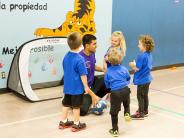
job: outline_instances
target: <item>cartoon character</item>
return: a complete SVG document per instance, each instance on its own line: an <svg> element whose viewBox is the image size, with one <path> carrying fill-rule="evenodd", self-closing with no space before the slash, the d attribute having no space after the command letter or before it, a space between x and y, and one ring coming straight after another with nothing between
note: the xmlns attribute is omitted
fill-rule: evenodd
<svg viewBox="0 0 184 138"><path fill-rule="evenodd" d="M90 34L94 35L96 32L96 30L94 18L95 8L95 4L94 0L75 0L74 5L74 11L69 11L66 15L66 19L60 27L54 29L44 28L39 28L33 33L37 36L49 37L50 36L68 36L70 33L75 32L79 32L81 35Z"/></svg>

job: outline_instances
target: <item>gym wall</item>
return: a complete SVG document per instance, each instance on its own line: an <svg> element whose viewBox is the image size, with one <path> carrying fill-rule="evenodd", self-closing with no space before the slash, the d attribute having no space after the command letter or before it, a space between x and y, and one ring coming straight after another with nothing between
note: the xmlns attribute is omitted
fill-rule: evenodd
<svg viewBox="0 0 184 138"><path fill-rule="evenodd" d="M150 34L154 38L155 42L155 50L153 53L154 63L154 67L176 64L184 63L184 0L114 0L113 3L113 14L112 31L119 30L123 32L125 36L127 45L127 55L124 60L124 64L128 67L128 62L136 58L139 51L137 46L138 44L138 38L140 34Z"/></svg>

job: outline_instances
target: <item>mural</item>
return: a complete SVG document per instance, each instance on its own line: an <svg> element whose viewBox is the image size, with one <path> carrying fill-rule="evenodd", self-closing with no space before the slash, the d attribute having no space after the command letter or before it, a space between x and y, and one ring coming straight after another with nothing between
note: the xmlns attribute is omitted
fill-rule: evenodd
<svg viewBox="0 0 184 138"><path fill-rule="evenodd" d="M74 3L74 11L68 11L66 15L66 19L63 23L62 25L57 28L53 29L45 28L40 28L36 29L35 33L33 33L37 36L47 37L52 36L67 36L72 32L78 32L82 35L89 34L93 34L93 36L96 32L94 17L95 9L95 1L93 0L75 0Z"/></svg>
<svg viewBox="0 0 184 138"><path fill-rule="evenodd" d="M28 1L22 0L12 0L14 1L0 0L0 15L1 21L0 30L5 33L0 33L0 90L7 87L7 79L9 75L10 67L14 56L17 52L21 45L25 43L38 37L56 37L58 36L63 37L67 37L70 33L78 31L81 35L90 34L95 35L98 39L98 49L96 53L97 63L99 65L103 64L102 60L109 42L109 38L111 34L112 20L112 0L62 0L55 2L52 0L47 0L43 1L33 0ZM57 46L55 45L36 45L30 50L28 72L24 75L29 77L30 84L37 84L49 82L54 82L60 80L63 72L61 64L62 59L65 54L69 49L67 45L61 45Z"/></svg>

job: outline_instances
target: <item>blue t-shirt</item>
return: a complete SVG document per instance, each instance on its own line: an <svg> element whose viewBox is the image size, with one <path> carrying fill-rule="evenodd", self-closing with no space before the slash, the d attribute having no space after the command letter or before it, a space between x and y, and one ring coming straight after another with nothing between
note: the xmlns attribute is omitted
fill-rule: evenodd
<svg viewBox="0 0 184 138"><path fill-rule="evenodd" d="M94 53L90 55L89 56L84 53L83 50L79 53L83 58L84 58L86 67L87 69L88 74L87 75L88 86L91 87L94 81L95 66L96 61L95 54Z"/></svg>
<svg viewBox="0 0 184 138"><path fill-rule="evenodd" d="M111 88L111 91L113 91L121 89L127 86L128 86L128 85L130 82L130 76L129 72L126 67L125 67L121 65L117 65L115 66L111 66L108 68L107 69L107 70L104 77L104 81L107 88Z"/></svg>
<svg viewBox="0 0 184 138"><path fill-rule="evenodd" d="M86 70L84 58L78 53L70 52L68 52L65 56L63 60L64 79L64 92L65 94L76 95L82 94L84 91L84 87L82 81L80 77L84 75L87 75L87 70Z"/></svg>
<svg viewBox="0 0 184 138"><path fill-rule="evenodd" d="M152 77L150 71L151 73L153 59L152 58L152 54L149 52L145 52L140 54L137 56L136 63L136 67L140 70L136 72L135 71L134 76L133 83L136 85L140 85L145 84L151 82L153 78Z"/></svg>

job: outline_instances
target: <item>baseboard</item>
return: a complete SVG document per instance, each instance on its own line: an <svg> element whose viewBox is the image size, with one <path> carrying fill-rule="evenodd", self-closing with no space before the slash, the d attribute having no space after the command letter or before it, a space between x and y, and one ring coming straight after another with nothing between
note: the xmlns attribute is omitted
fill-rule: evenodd
<svg viewBox="0 0 184 138"><path fill-rule="evenodd" d="M180 67L184 66L184 63L181 63L177 64L167 65L155 67L152 69L153 71L158 70L166 69L174 67Z"/></svg>

